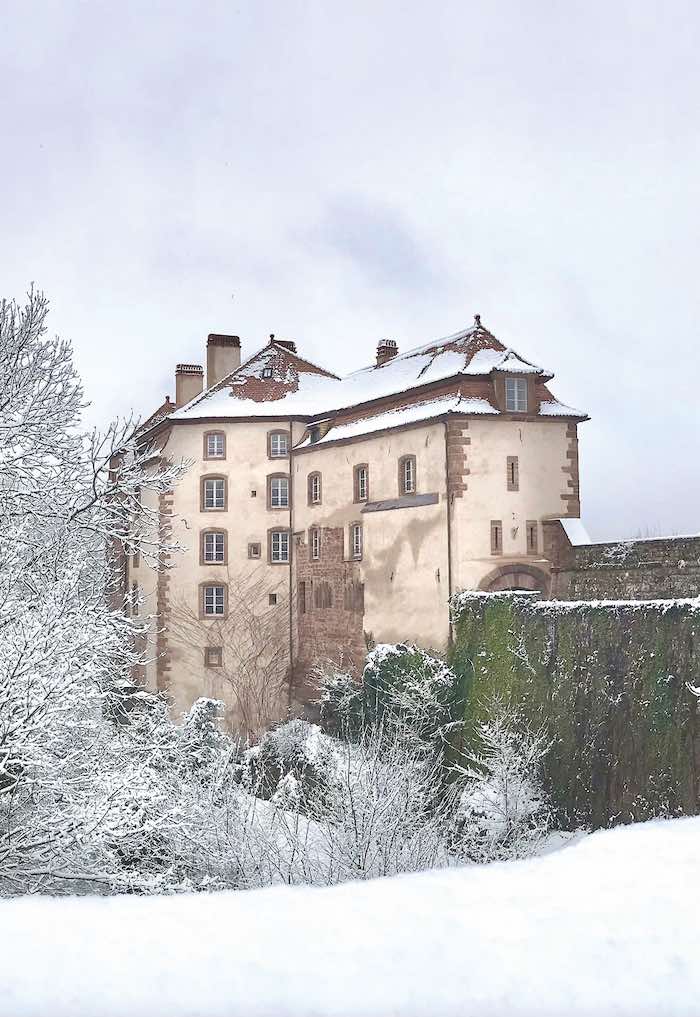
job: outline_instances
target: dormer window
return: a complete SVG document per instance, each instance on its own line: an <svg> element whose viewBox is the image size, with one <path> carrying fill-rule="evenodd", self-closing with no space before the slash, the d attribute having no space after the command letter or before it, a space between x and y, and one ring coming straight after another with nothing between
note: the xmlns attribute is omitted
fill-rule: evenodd
<svg viewBox="0 0 700 1017"><path fill-rule="evenodd" d="M268 379L272 378L273 374L273 370L269 367L265 367L262 371L262 379Z"/></svg>
<svg viewBox="0 0 700 1017"><path fill-rule="evenodd" d="M528 406L528 383L526 378L520 378L506 377L505 382L506 412L526 413Z"/></svg>

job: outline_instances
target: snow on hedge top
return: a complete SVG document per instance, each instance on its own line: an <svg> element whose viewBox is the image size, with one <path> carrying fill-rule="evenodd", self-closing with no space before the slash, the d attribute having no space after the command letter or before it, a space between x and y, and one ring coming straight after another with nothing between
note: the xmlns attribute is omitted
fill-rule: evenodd
<svg viewBox="0 0 700 1017"><path fill-rule="evenodd" d="M172 419L198 419L212 417L257 416L316 419L378 399L403 394L430 383L461 377L487 377L494 371L529 374L543 380L550 379L552 373L528 362L506 346L480 324L399 355L381 365L371 365L341 379L297 355L281 343L273 341L220 382L172 414ZM577 411L551 400L543 404L543 415L575 416ZM473 408L463 408L463 412L488 412Z"/></svg>
<svg viewBox="0 0 700 1017"><path fill-rule="evenodd" d="M0 1017L312 1017L437 1017L687 1017L698 1012L700 996L700 912L693 889L700 879L700 817L620 827L588 836L563 849L533 860L457 868L319 889L278 887L244 892L161 897L21 898L0 902L4 934L0 962Z"/></svg>

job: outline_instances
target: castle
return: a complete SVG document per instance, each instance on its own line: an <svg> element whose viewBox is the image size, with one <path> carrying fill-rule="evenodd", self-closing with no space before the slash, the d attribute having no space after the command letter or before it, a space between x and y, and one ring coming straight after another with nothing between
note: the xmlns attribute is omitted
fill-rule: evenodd
<svg viewBox="0 0 700 1017"><path fill-rule="evenodd" d="M295 343L274 338L242 363L239 337L213 334L207 338L206 379L201 365L177 365L175 402L166 401L143 426L141 436L165 458L192 462L185 479L168 495L152 496L164 529L184 550L172 556L171 569L153 570L136 554L128 558L126 582L134 601L156 604L143 633L149 660L144 677L149 687L167 692L177 715L203 694L226 702L229 723L251 732L312 698L311 673L324 659L357 671L369 642L412 641L442 650L450 637L449 598L455 590L526 588L549 594L554 527L561 518L572 534L580 515L577 428L588 416L557 401L547 386L553 375L502 344L476 317L470 328L401 354L392 339L379 342L375 363L342 378L303 358Z"/></svg>

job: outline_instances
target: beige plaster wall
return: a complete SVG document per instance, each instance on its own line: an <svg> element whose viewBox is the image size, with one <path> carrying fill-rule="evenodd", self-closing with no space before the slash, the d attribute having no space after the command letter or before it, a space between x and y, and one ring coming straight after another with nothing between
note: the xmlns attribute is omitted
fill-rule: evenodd
<svg viewBox="0 0 700 1017"><path fill-rule="evenodd" d="M453 556L453 585L455 590L476 588L487 574L499 566L517 562L526 563L548 572L548 564L542 557L543 538L541 520L566 514L566 505L561 496L567 493L568 476L561 468L567 464L567 421L520 421L472 417L467 421L470 444L467 448L467 489L461 498L455 498L453 504L452 550ZM501 520L503 529L503 551L501 555L491 555L491 520ZM527 520L538 520L538 554L527 554L526 525ZM507 484L507 456L518 456L519 488L509 492Z"/></svg>
<svg viewBox="0 0 700 1017"><path fill-rule="evenodd" d="M377 642L407 639L442 648L448 639L448 609L444 424L435 423L375 436L342 445L323 445L293 457L295 499L294 526L296 532L314 526L343 528L345 535L345 556L350 557L349 526L353 521L363 522L364 544L360 575L365 585L365 629ZM403 455L416 455L418 493L437 493L438 504L375 512L361 513L362 504L353 504L353 468L360 463L369 464L369 502L398 498L398 462ZM307 505L307 476L316 470L322 473L322 505Z"/></svg>

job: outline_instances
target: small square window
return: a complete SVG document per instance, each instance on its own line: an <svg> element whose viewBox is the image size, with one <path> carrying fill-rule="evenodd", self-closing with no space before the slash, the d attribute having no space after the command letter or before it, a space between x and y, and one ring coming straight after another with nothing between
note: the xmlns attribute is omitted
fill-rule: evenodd
<svg viewBox="0 0 700 1017"><path fill-rule="evenodd" d="M271 606L273 606L277 604L277 594L275 593L270 593L268 599L270 607Z"/></svg>
<svg viewBox="0 0 700 1017"><path fill-rule="evenodd" d="M204 649L204 659L205 667L221 667L223 663L223 652L222 647L209 646Z"/></svg>
<svg viewBox="0 0 700 1017"><path fill-rule="evenodd" d="M270 379L273 375L273 371L271 367L265 367L262 371L262 377L265 379Z"/></svg>
<svg viewBox="0 0 700 1017"><path fill-rule="evenodd" d="M259 542L248 543L248 559L259 559L261 556L261 546Z"/></svg>

